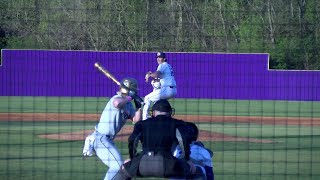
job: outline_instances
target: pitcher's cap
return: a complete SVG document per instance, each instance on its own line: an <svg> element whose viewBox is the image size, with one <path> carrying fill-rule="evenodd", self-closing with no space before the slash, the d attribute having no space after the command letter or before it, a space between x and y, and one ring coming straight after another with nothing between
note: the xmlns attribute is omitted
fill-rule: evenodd
<svg viewBox="0 0 320 180"><path fill-rule="evenodd" d="M166 54L163 52L158 52L157 55L157 57L166 58Z"/></svg>

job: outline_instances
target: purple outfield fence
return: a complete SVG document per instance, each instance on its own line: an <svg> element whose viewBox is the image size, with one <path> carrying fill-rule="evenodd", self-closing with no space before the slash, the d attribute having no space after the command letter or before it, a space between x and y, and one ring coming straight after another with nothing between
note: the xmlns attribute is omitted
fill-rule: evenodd
<svg viewBox="0 0 320 180"><path fill-rule="evenodd" d="M125 77L135 77L139 82L140 89L139 94L143 97L152 90L151 85L144 82L145 73L150 70L155 71L157 66L155 52L113 52L79 51L37 50L5 50L2 50L2 66L0 66L0 96L89 96L93 97L112 96L118 89L117 85L107 78L94 67L94 63L98 61L115 76L120 80ZM178 86L178 94L176 98L236 99L259 100L295 100L320 101L320 71L288 71L268 70L268 54L234 54L212 53L173 53L167 53L168 62L173 66Z"/></svg>

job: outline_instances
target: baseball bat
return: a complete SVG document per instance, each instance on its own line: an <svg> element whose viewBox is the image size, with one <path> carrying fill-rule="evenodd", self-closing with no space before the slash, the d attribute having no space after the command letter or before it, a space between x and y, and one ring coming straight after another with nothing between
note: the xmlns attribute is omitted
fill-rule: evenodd
<svg viewBox="0 0 320 180"><path fill-rule="evenodd" d="M94 64L96 68L100 71L106 76L118 85L120 86L120 82L106 69L102 66L101 67L100 63L97 62Z"/></svg>
<svg viewBox="0 0 320 180"><path fill-rule="evenodd" d="M100 71L106 76L118 85L120 86L121 85L119 81L107 70L97 62L94 64L96 68ZM142 99L137 95L136 94L135 101L136 101L142 105L144 105L144 103Z"/></svg>

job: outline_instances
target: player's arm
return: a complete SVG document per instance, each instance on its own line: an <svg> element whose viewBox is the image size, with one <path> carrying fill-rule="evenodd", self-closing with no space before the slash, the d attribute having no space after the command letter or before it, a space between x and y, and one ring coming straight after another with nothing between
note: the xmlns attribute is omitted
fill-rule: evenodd
<svg viewBox="0 0 320 180"><path fill-rule="evenodd" d="M142 109L140 108L139 107L135 113L134 117L132 118L133 124L134 124L141 120L142 118Z"/></svg>
<svg viewBox="0 0 320 180"><path fill-rule="evenodd" d="M150 72L152 71L147 72L145 78L146 82L148 82L149 77L156 78L161 78L162 74L162 71L163 73L166 66L163 64L159 64L159 66L158 66L156 71L154 72Z"/></svg>
<svg viewBox="0 0 320 180"><path fill-rule="evenodd" d="M190 153L191 155L190 144L192 142L189 142L187 136L189 135L188 132L185 131L184 128L186 126L186 122L179 120L177 121L177 125L178 127L177 128L181 134L180 133L181 137L180 137L182 141L183 142L179 142L179 143L185 154L184 153L185 157L183 157L187 160L190 160Z"/></svg>
<svg viewBox="0 0 320 180"><path fill-rule="evenodd" d="M126 97L120 97L114 98L113 103L114 107L118 109L122 109L121 108L125 107L126 104L132 100L132 97L128 96L124 96Z"/></svg>
<svg viewBox="0 0 320 180"><path fill-rule="evenodd" d="M156 71L152 73L151 72L150 77L154 78L158 78L162 75L161 71Z"/></svg>
<svg viewBox="0 0 320 180"><path fill-rule="evenodd" d="M161 71L157 71L153 72L149 71L149 73L148 71L145 77L146 82L148 82L149 77L156 78L160 78L162 74Z"/></svg>

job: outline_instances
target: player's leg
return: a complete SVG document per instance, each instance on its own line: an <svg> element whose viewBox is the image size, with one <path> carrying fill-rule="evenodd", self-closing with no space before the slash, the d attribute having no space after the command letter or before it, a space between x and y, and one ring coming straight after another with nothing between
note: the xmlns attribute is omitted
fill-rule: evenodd
<svg viewBox="0 0 320 180"><path fill-rule="evenodd" d="M144 103L142 118L144 120L148 118L148 112L151 105L153 103L159 100L160 100L161 94L164 90L164 89L160 88L162 89L159 89L155 90L146 96L145 95L144 101L145 105Z"/></svg>
<svg viewBox="0 0 320 180"><path fill-rule="evenodd" d="M99 139L96 139L95 149L96 155L100 158L102 162L108 166L109 168L104 179L107 180L112 179L116 174L119 170L123 162L122 158L119 152L116 148L112 140L109 139L104 136Z"/></svg>
<svg viewBox="0 0 320 180"><path fill-rule="evenodd" d="M177 92L177 91L176 87L172 87L174 88L167 86L169 87L164 87L162 92L160 94L160 99L167 99L174 98L176 96Z"/></svg>

